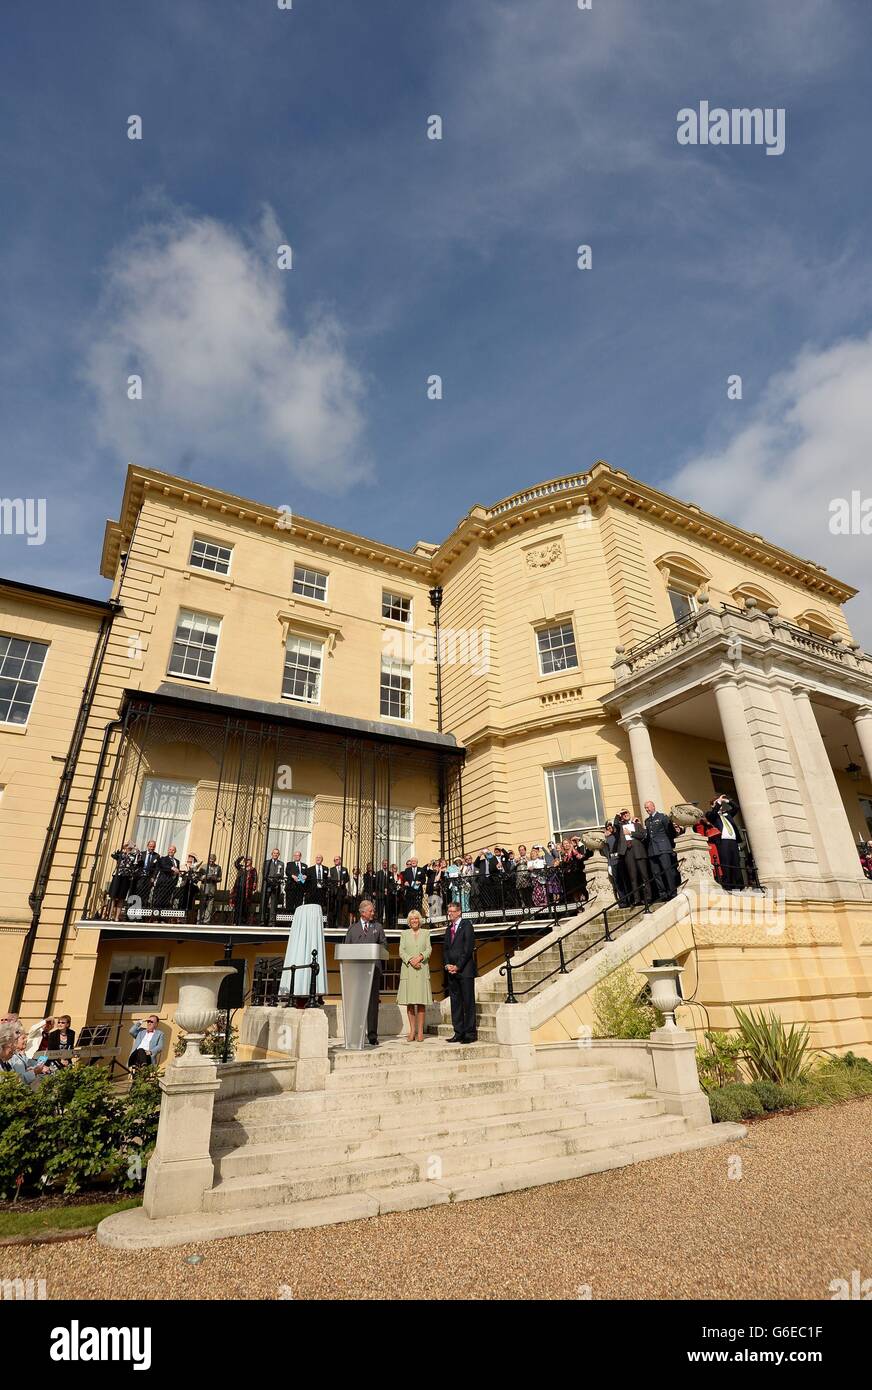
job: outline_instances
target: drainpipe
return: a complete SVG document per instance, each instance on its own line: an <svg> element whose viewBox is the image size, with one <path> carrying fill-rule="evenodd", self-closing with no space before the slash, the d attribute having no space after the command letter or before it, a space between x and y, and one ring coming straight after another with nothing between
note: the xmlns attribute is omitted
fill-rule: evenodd
<svg viewBox="0 0 872 1390"><path fill-rule="evenodd" d="M429 598L434 611L436 679L437 729L440 734L443 729L441 675L440 627L440 611L443 594L442 586L435 586L429 590ZM440 858L445 857L445 845L446 841L445 830L445 783L444 760L441 752L438 756L438 795L440 828L439 832Z"/></svg>
<svg viewBox="0 0 872 1390"><path fill-rule="evenodd" d="M19 1012L39 928L43 903L65 814L71 793L73 781L114 619L121 610L121 603L116 599L110 599L109 603L111 611L103 617L95 644L69 747L59 781L58 790L44 841L34 882L28 901L32 914L31 923L24 941L8 1012Z"/></svg>
<svg viewBox="0 0 872 1390"><path fill-rule="evenodd" d="M436 673L437 730L440 734L443 730L442 709L441 666L440 637L440 611L443 595L442 586L437 586L429 590L429 599L434 610Z"/></svg>
<svg viewBox="0 0 872 1390"><path fill-rule="evenodd" d="M109 741L113 733L123 727L125 720L116 718L105 726L98 762L89 799L73 872L55 955L46 1003L43 1010L43 1017L50 1016L61 967L81 870L85 855L87 839L89 835Z"/></svg>

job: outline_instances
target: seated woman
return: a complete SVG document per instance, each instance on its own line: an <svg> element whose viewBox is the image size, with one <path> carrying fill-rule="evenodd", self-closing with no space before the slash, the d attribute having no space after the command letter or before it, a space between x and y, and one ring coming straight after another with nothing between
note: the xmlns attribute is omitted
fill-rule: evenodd
<svg viewBox="0 0 872 1390"><path fill-rule="evenodd" d="M63 1051L71 1053L75 1045L76 1033L71 1029L71 1017L62 1015L56 1019L57 1026L48 1036L48 1052ZM71 1055L69 1058L55 1059L53 1063L54 1067L60 1068L72 1065L73 1059Z"/></svg>
<svg viewBox="0 0 872 1390"><path fill-rule="evenodd" d="M424 1041L424 1029L426 1006L432 1003L429 962L431 953L430 931L423 927L421 914L416 908L408 913L408 927L401 932L399 952L402 963L397 1003L406 1006L409 1026L406 1042Z"/></svg>
<svg viewBox="0 0 872 1390"><path fill-rule="evenodd" d="M31 1060L26 1055L27 1035L23 1030L16 1033L13 1045L12 1053L9 1059L11 1066L28 1085L36 1086L44 1076L50 1072L51 1068L47 1063L37 1060Z"/></svg>

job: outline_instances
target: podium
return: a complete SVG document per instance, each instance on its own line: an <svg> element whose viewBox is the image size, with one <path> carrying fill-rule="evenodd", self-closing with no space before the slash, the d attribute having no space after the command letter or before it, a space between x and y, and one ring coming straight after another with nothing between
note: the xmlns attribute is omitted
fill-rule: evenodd
<svg viewBox="0 0 872 1390"><path fill-rule="evenodd" d="M376 970L379 963L390 958L386 948L378 943L338 944L334 949L334 958L340 965L341 988L343 1007L345 1050L364 1050L367 1036L367 1014Z"/></svg>

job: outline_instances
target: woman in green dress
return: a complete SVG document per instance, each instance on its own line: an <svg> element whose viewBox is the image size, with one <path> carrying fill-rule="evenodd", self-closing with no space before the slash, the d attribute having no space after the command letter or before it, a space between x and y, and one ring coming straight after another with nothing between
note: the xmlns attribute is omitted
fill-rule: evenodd
<svg viewBox="0 0 872 1390"><path fill-rule="evenodd" d="M406 1042L424 1041L424 1029L426 1006L432 1003L429 962L431 953L430 931L423 927L421 915L416 909L408 913L408 926L401 934L399 952L402 963L397 1002L407 1007L409 1030Z"/></svg>

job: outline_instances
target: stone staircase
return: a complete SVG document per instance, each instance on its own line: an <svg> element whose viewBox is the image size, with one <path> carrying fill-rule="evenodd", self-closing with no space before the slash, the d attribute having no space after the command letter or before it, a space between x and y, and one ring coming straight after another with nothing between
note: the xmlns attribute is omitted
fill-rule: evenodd
<svg viewBox="0 0 872 1390"><path fill-rule="evenodd" d="M323 1224L485 1196L573 1178L668 1153L727 1141L745 1132L738 1126L718 1125L693 1130L684 1116L667 1114L661 1099L642 1090L640 1081L620 1078L613 1067L588 1063L523 1072L495 1043L483 1041L462 1048L433 1037L418 1045L392 1039L376 1050L348 1054L336 1047L325 1092L283 1092L216 1101L211 1136L216 1183L205 1195L204 1215L185 1219L187 1230L208 1229L213 1236Z"/></svg>
<svg viewBox="0 0 872 1390"><path fill-rule="evenodd" d="M518 1000L529 1000L560 977L549 972L560 970L560 957L558 946L552 943L529 963L512 968L513 990ZM498 966L477 980L476 998L479 1042L496 1042L496 1013L501 1004L506 1003L507 979ZM588 960L590 950L596 950L603 936L603 918L598 917L573 932L565 941L565 957L575 957L567 967L571 970ZM616 938L629 920L638 921L638 908L622 909L615 906L608 910L609 931ZM448 1021L435 1026L435 1034L442 1039L452 1036L454 1030ZM534 945L524 950L536 950Z"/></svg>

